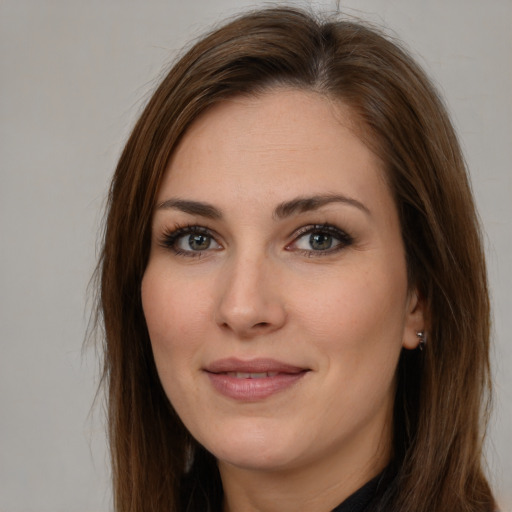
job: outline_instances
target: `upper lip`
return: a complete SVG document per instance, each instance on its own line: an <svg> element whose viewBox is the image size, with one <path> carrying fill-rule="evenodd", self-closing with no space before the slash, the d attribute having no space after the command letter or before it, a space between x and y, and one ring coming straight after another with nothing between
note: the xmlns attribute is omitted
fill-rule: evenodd
<svg viewBox="0 0 512 512"><path fill-rule="evenodd" d="M250 373L276 372L277 373L298 373L309 370L308 368L300 367L269 358L259 358L248 360L244 360L236 358L227 358L217 360L209 364L205 367L205 371L212 373L241 372Z"/></svg>

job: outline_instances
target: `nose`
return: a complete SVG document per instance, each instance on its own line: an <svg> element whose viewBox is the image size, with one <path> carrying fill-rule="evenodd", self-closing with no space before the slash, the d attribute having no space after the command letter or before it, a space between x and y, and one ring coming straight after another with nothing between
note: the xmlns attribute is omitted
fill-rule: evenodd
<svg viewBox="0 0 512 512"><path fill-rule="evenodd" d="M280 291L279 273L278 266L269 259L263 256L259 258L243 257L225 264L227 267L220 277L221 280L215 313L217 325L222 329L230 331L240 338L246 339L264 334L268 334L280 329L286 322L286 312L283 295Z"/></svg>

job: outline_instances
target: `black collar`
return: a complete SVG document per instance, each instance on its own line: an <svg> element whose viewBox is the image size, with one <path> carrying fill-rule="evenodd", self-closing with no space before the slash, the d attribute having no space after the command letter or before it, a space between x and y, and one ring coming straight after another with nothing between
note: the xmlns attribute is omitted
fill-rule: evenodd
<svg viewBox="0 0 512 512"><path fill-rule="evenodd" d="M369 481L346 499L331 512L364 512L375 496L378 487L383 475L383 472L376 477Z"/></svg>

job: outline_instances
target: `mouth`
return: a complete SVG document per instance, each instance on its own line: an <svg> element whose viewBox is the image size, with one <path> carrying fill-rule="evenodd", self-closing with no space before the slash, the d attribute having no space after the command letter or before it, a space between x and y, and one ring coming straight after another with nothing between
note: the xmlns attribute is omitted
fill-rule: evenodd
<svg viewBox="0 0 512 512"><path fill-rule="evenodd" d="M279 372L255 372L251 373L247 372L226 372L225 374L231 377L242 379L258 379L270 377L275 377Z"/></svg>
<svg viewBox="0 0 512 512"><path fill-rule="evenodd" d="M230 374L239 374L241 378L260 378L271 374L286 373L293 374L309 370L304 368L269 358L260 358L248 360L243 360L236 358L225 358L213 362L205 367L205 371L217 374L221 373ZM254 375L254 377L248 377L247 375Z"/></svg>
<svg viewBox="0 0 512 512"><path fill-rule="evenodd" d="M271 359L255 359L247 361L231 358L214 361L204 369L214 389L223 396L236 400L253 402L267 398L275 394L283 392L294 386L308 373L311 369L299 367Z"/></svg>

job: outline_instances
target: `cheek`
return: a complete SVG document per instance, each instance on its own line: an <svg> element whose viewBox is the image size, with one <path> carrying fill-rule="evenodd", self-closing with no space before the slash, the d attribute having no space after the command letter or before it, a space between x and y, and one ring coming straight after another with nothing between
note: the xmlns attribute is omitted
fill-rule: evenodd
<svg viewBox="0 0 512 512"><path fill-rule="evenodd" d="M330 300L322 300L318 297L312 302L310 324L315 330L312 337L318 349L325 356L325 363L329 368L326 389L333 391L332 398L333 404L339 400L339 390L351 390L344 397L346 409L365 415L379 409L382 404L387 404L394 394L395 373L401 351L405 321L406 281L394 276L378 276L377 272L360 273L353 272L342 281L343 285L331 286L328 293ZM314 324L313 317L323 320Z"/></svg>
<svg viewBox="0 0 512 512"><path fill-rule="evenodd" d="M363 381L372 373L374 380L383 383L392 379L401 349L405 323L405 314L407 287L405 272L375 266L364 271L360 268L351 268L347 267L343 269L342 275L320 282L306 284L302 292L293 294L297 299L294 303L295 311L294 315L301 323L301 331L310 333L308 337L316 346L319 352L325 356L325 364L337 367L339 376L348 384ZM310 290L305 295L304 290Z"/></svg>
<svg viewBox="0 0 512 512"><path fill-rule="evenodd" d="M201 299L200 294L191 292L191 287L174 279L150 265L145 272L142 282L141 290L142 304L157 368L161 377L171 366L175 370L183 367L190 358L195 345L194 341L203 338L204 324L199 320L206 312L207 305Z"/></svg>
<svg viewBox="0 0 512 512"><path fill-rule="evenodd" d="M312 324L316 329L328 331L332 329L339 330L341 336L345 330L382 330L383 324L401 327L404 319L407 290L406 280L398 276L379 274L375 272L363 272L359 269L346 269L341 277L331 276L323 282L302 283L302 292L291 294L298 299L294 301L295 307L300 310L299 317L306 317L311 319Z"/></svg>
<svg viewBox="0 0 512 512"><path fill-rule="evenodd" d="M201 332L201 323L197 321L197 309L193 309L194 303L188 288L169 276L167 272L161 270L153 263L148 266L143 278L141 288L142 304L150 339L154 360L160 381L169 400L181 416L190 407L184 397L189 397L190 390L194 387L192 369L198 366L196 359L198 351L198 339L204 338ZM200 304L196 300L195 307Z"/></svg>

